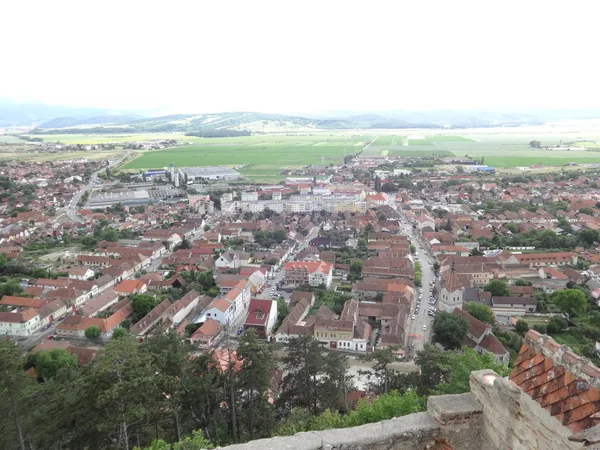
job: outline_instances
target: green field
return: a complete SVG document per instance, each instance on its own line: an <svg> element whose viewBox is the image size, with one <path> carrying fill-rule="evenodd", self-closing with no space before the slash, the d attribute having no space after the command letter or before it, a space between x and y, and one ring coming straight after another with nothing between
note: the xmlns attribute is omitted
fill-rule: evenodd
<svg viewBox="0 0 600 450"><path fill-rule="evenodd" d="M197 139L200 144L155 151L146 152L122 166L122 170L134 170L167 167L172 161L178 166L205 166L216 165L237 166L250 164L239 171L255 181L270 181L282 179L281 171L285 169L295 169L314 164L338 164L342 161L344 154L356 153L373 138L368 136L276 136L272 135L216 139Z"/></svg>
<svg viewBox="0 0 600 450"><path fill-rule="evenodd" d="M357 153L376 136L375 141L362 153L366 156L443 157L465 157L484 158L484 163L505 171L518 170L517 167L539 164L546 166L562 166L571 162L579 164L600 163L600 143L600 129L569 128L561 129L554 127L469 129L444 131L436 130L397 130L398 134L389 135L390 130L370 130L364 135L349 131L320 131L310 135L276 134L226 138L210 138L192 137L177 133L164 133L84 135L53 135L41 136L44 140L72 144L116 143L133 141L174 139L186 145L158 151L140 151L120 168L133 171L167 166L172 162L179 166L224 165L231 167L249 164L239 171L246 176L258 182L280 181L284 169L297 169L313 164L326 164L339 163L345 154ZM44 154L31 152L17 153L8 148L0 159L50 160L77 157L103 157L93 152ZM561 143L573 143L596 151L556 151L533 148L528 145L531 140L538 140L544 145L553 145ZM0 136L0 141L9 144L19 141L12 137ZM407 139L414 135L423 135L424 139Z"/></svg>

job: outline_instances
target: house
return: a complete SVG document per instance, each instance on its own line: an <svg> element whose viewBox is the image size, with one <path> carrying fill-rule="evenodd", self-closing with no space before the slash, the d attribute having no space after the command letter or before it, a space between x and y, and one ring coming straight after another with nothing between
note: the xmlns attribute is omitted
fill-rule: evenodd
<svg viewBox="0 0 600 450"><path fill-rule="evenodd" d="M26 337L30 335L42 326L41 324L39 315L37 310L32 308L20 308L18 312L0 312L0 335L6 335Z"/></svg>
<svg viewBox="0 0 600 450"><path fill-rule="evenodd" d="M270 334L277 320L277 302L274 300L251 299L248 309L246 319L243 325L245 332L251 329L255 330L259 337L267 338Z"/></svg>
<svg viewBox="0 0 600 450"><path fill-rule="evenodd" d="M100 312L104 311L114 304L118 302L119 298L119 294L112 290L113 289L108 289L100 294L100 295L89 300L79 308L81 314L87 317L92 317L96 316Z"/></svg>
<svg viewBox="0 0 600 450"><path fill-rule="evenodd" d="M76 259L78 265L96 267L96 268L109 267L111 263L111 259L107 256L89 255L78 255Z"/></svg>
<svg viewBox="0 0 600 450"><path fill-rule="evenodd" d="M26 308L31 308L38 309L42 307L46 302L38 298L22 297L4 295L0 301L0 306L6 306Z"/></svg>
<svg viewBox="0 0 600 450"><path fill-rule="evenodd" d="M171 305L170 301L166 299L158 305L129 329L130 333L134 336L144 336L152 327L158 323L161 318L163 314Z"/></svg>
<svg viewBox="0 0 600 450"><path fill-rule="evenodd" d="M142 239L145 241L159 241L167 243L168 247L171 248L182 242L182 238L179 234L175 233L168 229L155 229L146 231Z"/></svg>
<svg viewBox="0 0 600 450"><path fill-rule="evenodd" d="M518 260L520 264L527 265L531 267L554 266L576 265L578 261L578 254L571 252L554 252L550 253L527 253L514 255Z"/></svg>
<svg viewBox="0 0 600 450"><path fill-rule="evenodd" d="M94 277L95 272L86 266L80 267L81 266L76 266L69 269L67 273L70 279L81 280L87 280Z"/></svg>
<svg viewBox="0 0 600 450"><path fill-rule="evenodd" d="M69 316L62 321L62 323L56 326L56 332L59 337L85 339L85 331L91 326L97 326L100 330L100 339L105 341L111 338L114 330L128 317L133 313L133 308L130 301L125 301L122 306L106 319L96 318L91 318L76 314Z"/></svg>
<svg viewBox="0 0 600 450"><path fill-rule="evenodd" d="M534 292L534 287L532 286L522 286L510 285L509 287L510 293L512 297L529 297L533 296Z"/></svg>
<svg viewBox="0 0 600 450"><path fill-rule="evenodd" d="M538 301L536 297L533 296L529 297L491 297L491 308L495 315L498 322L508 324L511 318L523 316L527 313L536 313Z"/></svg>
<svg viewBox="0 0 600 450"><path fill-rule="evenodd" d="M314 303L314 294L311 299L305 298L301 299L292 309L288 315L286 316L281 325L275 334L276 342L287 342L291 339L303 335L313 334L311 328L306 326L303 320L306 316Z"/></svg>
<svg viewBox="0 0 600 450"><path fill-rule="evenodd" d="M136 294L142 294L147 291L147 285L144 281L140 280L128 280L123 281L113 288L114 292L122 296L126 296Z"/></svg>
<svg viewBox="0 0 600 450"><path fill-rule="evenodd" d="M55 300L47 303L41 308L39 310L40 321L42 326L46 325L60 319L67 314L68 310L67 304L61 300Z"/></svg>
<svg viewBox="0 0 600 450"><path fill-rule="evenodd" d="M241 264L240 258L238 252L233 251L229 250L229 251L222 253L219 257L215 262L215 267L225 269L235 269L240 268Z"/></svg>
<svg viewBox="0 0 600 450"><path fill-rule="evenodd" d="M190 342L194 344L198 344L199 347L206 350L214 348L221 338L223 334L223 328L215 319L210 318L205 321L202 324L190 338Z"/></svg>
<svg viewBox="0 0 600 450"><path fill-rule="evenodd" d="M297 261L295 262L289 262L285 264L285 282L291 284L308 284L312 286L316 286L325 285L328 289L332 284L333 264L320 261Z"/></svg>
<svg viewBox="0 0 600 450"><path fill-rule="evenodd" d="M314 304L315 298L315 297L314 293L305 291L300 291L296 290L294 291L293 291L290 297L290 305L293 306L303 300L305 300L309 301L311 305Z"/></svg>
<svg viewBox="0 0 600 450"><path fill-rule="evenodd" d="M341 315L337 319L334 313L323 305L317 314L314 322L313 331L315 339L329 348L347 351L353 351L366 352L368 343L370 338L371 327L368 323L358 316L359 306L358 300L352 299L345 302Z"/></svg>
<svg viewBox="0 0 600 450"><path fill-rule="evenodd" d="M495 335L491 331L491 325L482 322L461 309L457 308L452 312L466 318L469 322L469 328L463 344L468 346L474 349L480 353L489 353L493 354L497 362L508 364L510 358L510 354Z"/></svg>
<svg viewBox="0 0 600 450"><path fill-rule="evenodd" d="M251 290L250 283L246 280L241 280L233 288L222 297L214 299L202 315L201 321L205 321L209 318L213 318L222 325L232 324L243 314L247 312L251 297Z"/></svg>

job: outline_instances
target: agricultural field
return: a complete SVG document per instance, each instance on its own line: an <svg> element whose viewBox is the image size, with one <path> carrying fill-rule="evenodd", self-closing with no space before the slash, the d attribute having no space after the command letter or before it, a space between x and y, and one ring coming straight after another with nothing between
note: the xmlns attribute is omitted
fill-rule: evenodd
<svg viewBox="0 0 600 450"><path fill-rule="evenodd" d="M196 138L198 144L156 151L143 152L136 158L119 168L125 170L135 170L165 167L174 162L176 166L194 166L215 165L238 166L249 164L239 171L253 180L261 182L281 180L282 169L296 169L313 164L325 164L340 163L344 155L355 153L364 147L373 137L368 136L334 135L301 136L287 136L269 135L218 139Z"/></svg>
<svg viewBox="0 0 600 450"><path fill-rule="evenodd" d="M35 135L30 135L30 137L39 137L45 142L57 142L65 144L78 144L87 145L113 143L123 143L137 141L146 141L172 139L194 143L197 138L186 136L180 133L145 133L141 134L129 133L127 134L92 134L88 135L84 134L63 134Z"/></svg>

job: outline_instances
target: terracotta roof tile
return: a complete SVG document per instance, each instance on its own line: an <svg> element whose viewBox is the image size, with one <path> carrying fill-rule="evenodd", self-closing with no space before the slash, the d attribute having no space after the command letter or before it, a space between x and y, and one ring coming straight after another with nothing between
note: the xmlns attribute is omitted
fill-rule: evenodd
<svg viewBox="0 0 600 450"><path fill-rule="evenodd" d="M591 416L600 412L600 369L590 363L581 364L584 359L577 355L568 348L560 345L549 337L530 330L526 336L518 358L511 374L510 379L553 416L574 433L592 427L595 423Z"/></svg>

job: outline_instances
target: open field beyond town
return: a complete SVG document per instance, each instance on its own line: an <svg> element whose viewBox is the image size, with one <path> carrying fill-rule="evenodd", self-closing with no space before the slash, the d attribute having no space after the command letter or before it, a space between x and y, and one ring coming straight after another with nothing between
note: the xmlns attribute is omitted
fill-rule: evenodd
<svg viewBox="0 0 600 450"><path fill-rule="evenodd" d="M59 142L67 144L99 144L168 139L176 140L185 145L162 150L139 150L119 169L132 171L164 167L173 162L177 166L193 166L224 165L232 167L245 166L239 171L256 182L267 182L280 180L284 169L297 169L313 164L323 164L339 163L346 154L356 153L372 141L363 154L367 156L441 157L468 156L485 159L483 163L511 173L521 167L536 165L559 167L571 163L579 164L600 163L600 124L574 124L568 123L532 127L449 130L376 130L327 132L317 131L309 135L277 134L224 138L207 138L188 136L179 133L109 134L99 135L63 134L38 136L47 142ZM52 153L12 152L8 149L0 155L1 159L25 158L29 160L52 160L75 157L87 157L93 160L107 155L96 152L66 153ZM568 144L582 150L548 150L530 147L529 142L534 140L540 141L544 145ZM19 140L11 136L0 136L4 145L17 144Z"/></svg>

